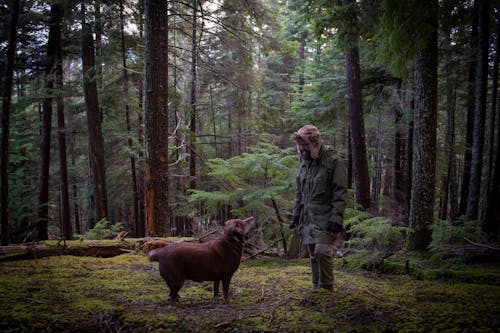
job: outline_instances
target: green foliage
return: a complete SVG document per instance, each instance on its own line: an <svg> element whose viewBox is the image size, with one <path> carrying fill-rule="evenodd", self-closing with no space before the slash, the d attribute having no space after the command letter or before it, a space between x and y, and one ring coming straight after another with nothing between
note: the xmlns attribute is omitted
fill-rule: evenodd
<svg viewBox="0 0 500 333"><path fill-rule="evenodd" d="M380 264L385 257L401 249L407 234L413 231L411 228L392 225L390 220L384 217L377 216L373 216L366 212L359 211L348 208L344 217L344 225L350 238L346 242L348 246L359 251L356 256L364 259L370 263L375 269Z"/></svg>
<svg viewBox="0 0 500 333"><path fill-rule="evenodd" d="M481 229L481 223L478 221L466 221L464 217L456 221L440 220L432 226L432 240L429 246L430 251L437 254L454 247L462 247L466 243L465 238L478 242L487 242L487 237Z"/></svg>
<svg viewBox="0 0 500 333"><path fill-rule="evenodd" d="M207 161L210 170L208 176L216 188L210 191L190 190L189 203L203 203L214 214L224 205L229 205L233 207L232 212L236 215L243 216L247 212L255 212L263 216L270 216L271 199L282 201L285 206L290 207L293 199L296 172L298 168L298 159L296 155L291 153L291 149L281 149L270 144L260 143L249 152L226 160L218 158Z"/></svg>
<svg viewBox="0 0 500 333"><path fill-rule="evenodd" d="M398 77L402 77L413 60L417 49L422 47L424 41L429 34L433 33L433 29L432 25L426 18L436 15L437 7L433 5L433 2L424 2L416 0L407 1L391 0L386 0L382 2L380 19L378 23L378 29L376 33L375 40L379 43L377 48L378 60L387 63L391 72Z"/></svg>
<svg viewBox="0 0 500 333"><path fill-rule="evenodd" d="M75 233L74 237L78 239L91 240L101 240L113 238L121 231L123 230L123 224L119 223L114 224L110 224L110 222L104 218L97 223L94 228L88 231L81 235Z"/></svg>

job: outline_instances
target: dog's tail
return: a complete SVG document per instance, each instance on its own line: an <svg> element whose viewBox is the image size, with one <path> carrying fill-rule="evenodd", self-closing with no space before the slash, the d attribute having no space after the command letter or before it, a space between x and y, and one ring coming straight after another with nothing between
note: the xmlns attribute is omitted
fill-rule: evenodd
<svg viewBox="0 0 500 333"><path fill-rule="evenodd" d="M150 261L158 261L159 253L161 252L162 248L158 248L153 250L148 253L148 257Z"/></svg>

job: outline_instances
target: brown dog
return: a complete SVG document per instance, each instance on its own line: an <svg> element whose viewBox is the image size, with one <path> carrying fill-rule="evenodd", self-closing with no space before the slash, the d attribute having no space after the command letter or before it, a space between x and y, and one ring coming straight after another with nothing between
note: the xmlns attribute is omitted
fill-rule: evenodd
<svg viewBox="0 0 500 333"><path fill-rule="evenodd" d="M152 250L148 255L151 261L158 261L161 275L166 282L170 290L170 299L177 302L179 299L178 291L182 288L185 280L192 280L197 282L206 281L213 281L214 291L214 298L218 297L220 280L222 282L225 301L228 300L229 285L232 277L239 266L244 242L246 237L255 226L253 216L243 220L237 219L229 220L225 222L224 234L217 239L207 243L177 243L171 244L163 248Z"/></svg>

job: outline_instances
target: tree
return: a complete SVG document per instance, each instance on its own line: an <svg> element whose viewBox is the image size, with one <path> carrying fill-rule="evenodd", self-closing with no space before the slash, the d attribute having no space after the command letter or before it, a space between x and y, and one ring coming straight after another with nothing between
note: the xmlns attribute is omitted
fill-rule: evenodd
<svg viewBox="0 0 500 333"><path fill-rule="evenodd" d="M492 82L491 87L491 99L488 126L488 130L485 167L482 214L482 219L484 223L484 230L493 235L495 234L495 228L493 220L488 219L488 215L490 210L491 200L491 188L493 168L495 137L495 125L499 120L495 117L497 105L498 91L498 63L500 56L500 40L499 36L500 32L500 5L496 9L496 14L495 53L495 57L493 63L493 72L491 80ZM500 167L498 163L496 167Z"/></svg>
<svg viewBox="0 0 500 333"><path fill-rule="evenodd" d="M129 150L133 152L132 131L130 118L129 93L129 82L126 52L125 33L124 28L125 24L124 9L124 0L120 0L120 24L121 46L121 53L123 69L123 86L125 103L124 108L126 120L126 126L128 137L127 141ZM139 224L141 220L139 217L139 199L136 166L136 158L132 152L130 155L130 163L131 171L133 200L134 226L136 236L141 236L141 227Z"/></svg>
<svg viewBox="0 0 500 333"><path fill-rule="evenodd" d="M500 115L496 115L500 109L497 101L498 95L497 91L498 87L498 76L500 52L500 15L500 8L496 7L496 36L494 66L493 69L491 103L489 128L488 133L488 146L486 166L486 173L484 185L483 210L483 228L489 235L493 239L497 237L500 229L500 201L499 203L500 191L499 184L500 162L499 158L500 154L500 132L498 129L500 122ZM493 168L494 152L493 153L494 142L495 124L497 128L497 158L495 162L496 168Z"/></svg>
<svg viewBox="0 0 500 333"><path fill-rule="evenodd" d="M198 0L193 0L192 26L191 45L191 69L190 98L190 109L191 113L190 118L190 134L189 155L190 157L189 170L190 181L189 188L196 188L196 142L197 114L197 88L198 84L197 79L198 45L197 27L198 15Z"/></svg>
<svg viewBox="0 0 500 333"><path fill-rule="evenodd" d="M416 250L425 250L431 241L431 232L430 227L434 220L435 177L436 161L437 96L437 31L438 27L437 18L438 5L436 0L415 1L415 13L420 13L422 21L416 33L419 34L419 42L415 60L415 98L413 152L413 158L411 198L409 216L409 224L414 230L409 239L409 248Z"/></svg>
<svg viewBox="0 0 500 333"><path fill-rule="evenodd" d="M479 6L479 28L477 56L477 60L478 64L476 74L476 98L474 116L474 130L472 151L471 176L469 187L469 193L466 216L470 220L474 220L478 217L482 172L482 166L483 152L485 129L484 131L486 109L487 93L488 63L489 31L489 14L490 0L482 0Z"/></svg>
<svg viewBox="0 0 500 333"><path fill-rule="evenodd" d="M358 36L353 36L354 40L347 41L352 45L346 52L347 87L349 99L349 123L351 131L351 142L353 165L353 170L356 192L356 202L364 209L369 209L371 205L370 198L370 188L366 146L363 111L362 107L361 78L359 60L359 51L357 45ZM343 0L342 3L347 8L356 6L354 0ZM351 12L352 16L357 14Z"/></svg>
<svg viewBox="0 0 500 333"><path fill-rule="evenodd" d="M62 31L61 23L63 16L63 6L59 3L55 3L51 5L51 11L54 11L55 21L55 59L56 90L57 90L56 102L58 127L57 132L57 138L59 150L60 182L60 193L61 211L60 215L62 230L62 239L72 239L72 227L70 214L69 191L68 168L67 169L66 138L65 113L63 90L63 68Z"/></svg>
<svg viewBox="0 0 500 333"><path fill-rule="evenodd" d="M163 0L146 0L145 7L146 29L145 58L145 127L146 149L146 235L170 235L172 221L169 196L169 153L168 144L169 140L168 121L168 69L167 65L168 53L168 22L167 18L168 8L167 2Z"/></svg>
<svg viewBox="0 0 500 333"><path fill-rule="evenodd" d="M1 215L2 219L1 224L1 245L7 245L10 239L9 234L9 186L8 182L9 154L10 115L12 107L11 103L12 99L14 64L14 59L17 41L17 25L20 9L20 0L13 0L11 8L11 18L8 39L7 53L5 73L3 88L3 97L1 121L2 125L2 139L0 156L1 164Z"/></svg>
<svg viewBox="0 0 500 333"><path fill-rule="evenodd" d="M90 163L92 171L94 191L95 215L95 220L91 220L90 226L91 228L100 220L104 218L108 218L108 210L106 180L104 152L104 141L101 127L102 125L97 88L97 78L94 45L91 29L89 24L85 22L85 1L82 1L82 35L81 44L83 79L83 83L86 107L87 111L87 123L88 131Z"/></svg>
<svg viewBox="0 0 500 333"><path fill-rule="evenodd" d="M56 68L56 50L57 46L58 30L60 31L60 24L62 17L62 11L54 5L51 10L49 25L49 36L47 44L47 55L45 73L45 93L41 117L40 132L40 159L38 180L39 190L39 196L38 219L36 227L37 231L36 239L41 240L48 239L49 190L51 138L53 103L55 89L54 87Z"/></svg>
<svg viewBox="0 0 500 333"><path fill-rule="evenodd" d="M468 66L467 106L466 123L466 137L464 158L463 165L462 181L460 194L459 215L465 215L467 210L471 172L472 147L473 143L474 123L474 112L475 90L475 80L477 64L477 56L476 58L478 41L478 13L480 0L475 0L473 5L471 29L468 50L469 56L467 60Z"/></svg>

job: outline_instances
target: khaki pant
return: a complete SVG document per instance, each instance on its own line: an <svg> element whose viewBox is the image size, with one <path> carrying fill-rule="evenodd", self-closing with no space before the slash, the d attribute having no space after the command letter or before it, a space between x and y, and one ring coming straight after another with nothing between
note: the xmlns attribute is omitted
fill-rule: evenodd
<svg viewBox="0 0 500 333"><path fill-rule="evenodd" d="M333 275L333 244L308 244L307 246L309 254L312 274L313 289L323 288L332 290L334 278Z"/></svg>

